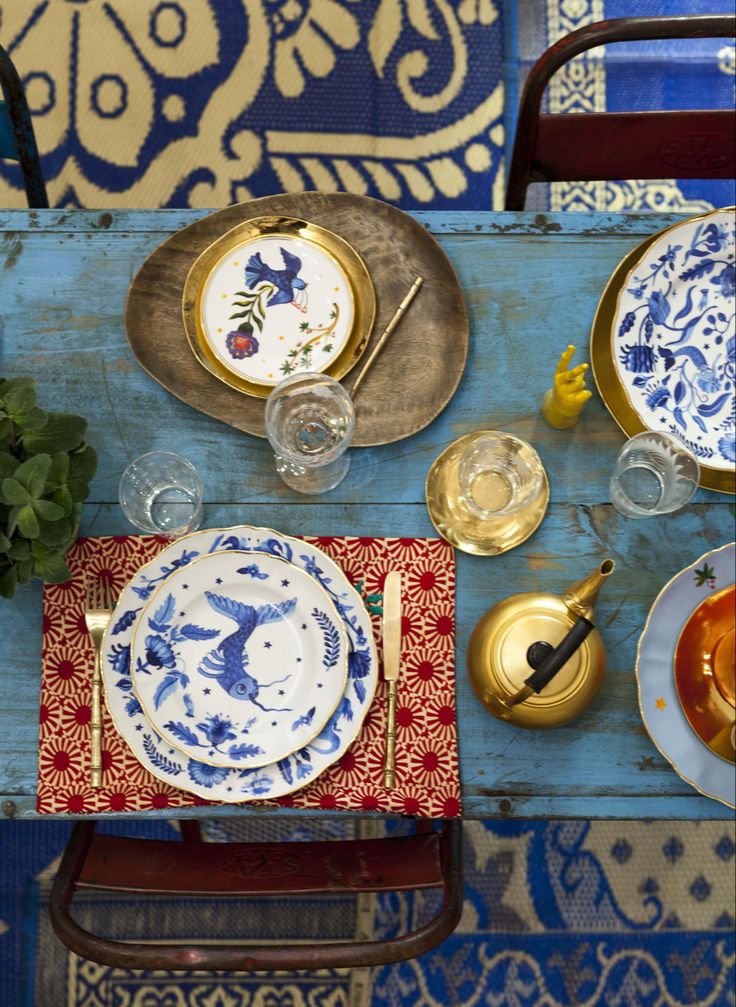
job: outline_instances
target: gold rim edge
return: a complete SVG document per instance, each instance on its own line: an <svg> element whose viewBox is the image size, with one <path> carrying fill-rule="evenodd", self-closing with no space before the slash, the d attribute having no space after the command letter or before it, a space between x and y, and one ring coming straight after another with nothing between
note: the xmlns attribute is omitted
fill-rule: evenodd
<svg viewBox="0 0 736 1007"><path fill-rule="evenodd" d="M627 437L649 430L631 403L626 390L619 377L612 355L613 325L621 292L627 278L650 246L657 240L674 229L694 220L706 219L715 213L735 211L736 207L724 207L706 213L685 218L647 237L622 258L611 274L597 305L590 333L590 356L594 380L599 394L612 418ZM700 487L723 493L736 494L736 472L701 464ZM611 304L615 290L615 303ZM607 380L609 388L603 387Z"/></svg>
<svg viewBox="0 0 736 1007"><path fill-rule="evenodd" d="M637 697L641 717L650 739L660 753L672 767L680 778L701 795L725 805L730 808L736 808L736 804L732 804L724 799L704 791L681 771L670 756L663 750L655 739L653 735L643 708L641 680L639 666L642 642L650 624L651 619L655 609L663 595L678 577L692 570L700 563L710 556L736 546L736 542L731 542L715 549L708 550L693 562L676 573L670 579L661 589L652 603L648 613L646 621L638 640L635 664L635 674L637 686Z"/></svg>
<svg viewBox="0 0 736 1007"><path fill-rule="evenodd" d="M288 751L261 764L222 765L197 757L195 761L218 768L225 768L233 770L250 768L261 769L294 754L294 752L311 744L320 733L334 713L342 698L346 687L348 670L347 661L348 650L347 637L342 619L335 613L339 624L339 631L345 652L341 678L342 685L334 705L321 725L309 738ZM168 583L168 578L155 588L153 593L146 601L135 622L131 636L131 666L135 650L136 638L145 612L149 610L155 599ZM161 733L154 723L136 687L135 680L131 674L132 689L141 706L145 718L151 727L157 734ZM330 608L334 610L334 604L321 584L300 568L296 568L305 574L324 596ZM166 736L167 742L188 759L194 759L193 755ZM218 553L210 553L197 558L187 565L187 570ZM253 550L226 550L228 554L254 556ZM267 556L290 567L294 565L280 557L265 553L260 555Z"/></svg>
<svg viewBox="0 0 736 1007"><path fill-rule="evenodd" d="M182 319L188 344L198 362L210 373L227 386L252 397L266 399L275 385L261 384L240 376L226 367L213 352L200 332L200 303L207 280L218 262L224 255L262 233L260 229L264 222L279 223L284 234L291 224L295 234L328 251L338 262L348 281L354 308L353 326L343 349L324 372L338 381L345 376L361 358L369 343L376 316L376 297L370 274L363 259L348 241L332 231L302 219L288 216L266 215L243 221L231 228L204 249L197 257L190 268L183 286L181 304ZM328 241L315 240L319 236L326 236ZM342 263L339 252L350 264Z"/></svg>
<svg viewBox="0 0 736 1007"><path fill-rule="evenodd" d="M366 717L376 695L379 677L378 666L378 655L369 615L362 598L345 576L346 584L355 597L359 606L364 613L371 631L368 637L368 643L376 670L373 685L362 713L357 717L355 734L346 751L357 741ZM231 800L224 798L208 802L213 805L222 804L232 805L256 803L262 805L277 804L281 797L288 796L310 785L346 753L342 752L326 763L318 775L312 779L306 779L296 784L277 798L266 798L248 797ZM202 799L201 793L186 786L174 784L158 778L129 745L108 702L104 673L100 676L103 697L106 709L116 730L126 745L127 749L146 772L165 785ZM273 535L293 541L298 541L269 527L244 525L237 525L198 530L175 540L177 543L189 539L202 532L226 532L246 529L269 532ZM154 564L160 555L159 554L140 567L126 583L118 594L118 598L141 572ZM104 634L102 647L106 646L108 633L112 624L111 620ZM328 555L316 546L311 546L323 555ZM335 561L327 558L342 570Z"/></svg>

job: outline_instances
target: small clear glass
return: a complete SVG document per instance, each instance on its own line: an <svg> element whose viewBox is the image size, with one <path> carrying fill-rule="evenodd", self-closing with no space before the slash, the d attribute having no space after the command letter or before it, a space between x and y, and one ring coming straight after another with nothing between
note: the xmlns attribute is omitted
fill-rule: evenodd
<svg viewBox="0 0 736 1007"><path fill-rule="evenodd" d="M274 388L266 402L265 417L266 433L275 454L277 472L289 487L303 494L318 494L326 492L339 484L348 472L350 461L346 452L352 440L355 422L355 411L351 397L341 384L324 374L306 372L290 376Z"/></svg>
<svg viewBox="0 0 736 1007"><path fill-rule="evenodd" d="M461 503L469 513L483 521L510 517L525 510L537 501L544 490L544 470L536 451L526 442L509 434L498 432L488 432L481 435L470 444L461 457L458 473Z"/></svg>
<svg viewBox="0 0 736 1007"><path fill-rule="evenodd" d="M661 432L643 432L629 439L621 450L610 483L612 504L626 517L641 518L674 512L686 505L697 491L700 474L699 464L690 451L674 436Z"/></svg>
<svg viewBox="0 0 736 1007"><path fill-rule="evenodd" d="M174 453L157 451L145 454L133 461L125 470L119 483L119 498L122 509L127 519L143 531L174 537L186 534L197 529L201 523L203 511L203 486L197 470L186 458Z"/></svg>

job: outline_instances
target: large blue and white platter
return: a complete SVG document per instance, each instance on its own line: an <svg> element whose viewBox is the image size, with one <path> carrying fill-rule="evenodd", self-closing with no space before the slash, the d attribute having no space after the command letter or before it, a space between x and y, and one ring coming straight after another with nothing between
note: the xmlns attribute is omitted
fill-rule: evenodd
<svg viewBox="0 0 736 1007"><path fill-rule="evenodd" d="M720 210L682 222L663 231L648 247L629 272L619 292L612 330L612 348L616 372L631 406L646 428L676 434L696 456L702 465L720 472L732 472L736 461L736 332L734 325L736 282L736 217L733 210Z"/></svg>
<svg viewBox="0 0 736 1007"><path fill-rule="evenodd" d="M174 571L146 602L135 624L131 645L131 674L133 690L153 728L174 747L211 765L234 768L259 767L282 759L308 744L322 729L343 695L347 673L347 641L344 627L323 587L304 571L273 555L231 551L208 554Z"/></svg>
<svg viewBox="0 0 736 1007"><path fill-rule="evenodd" d="M735 575L736 545L731 543L702 556L679 573L662 589L652 606L638 646L636 669L640 708L645 725L655 745L682 778L703 794L714 798L733 808L736 798L736 766L718 755L707 746L693 730L680 703L675 678L675 653L680 636L691 615L711 592L733 584Z"/></svg>
<svg viewBox="0 0 736 1007"><path fill-rule="evenodd" d="M274 799L297 790L311 782L343 755L357 736L374 696L378 675L377 655L369 617L360 597L337 565L320 549L266 528L240 526L232 528L203 530L172 542L151 562L142 567L120 595L116 611L102 642L102 672L106 703L116 727L142 765L161 781L209 800L233 803L256 799ZM228 551L251 552L257 559L265 555L278 557L314 580L329 596L342 623L347 639L347 681L338 705L319 734L304 747L275 762L259 767L231 768L216 766L178 750L152 728L133 690L131 674L131 642L137 618L154 592L178 570L189 566L200 557Z"/></svg>

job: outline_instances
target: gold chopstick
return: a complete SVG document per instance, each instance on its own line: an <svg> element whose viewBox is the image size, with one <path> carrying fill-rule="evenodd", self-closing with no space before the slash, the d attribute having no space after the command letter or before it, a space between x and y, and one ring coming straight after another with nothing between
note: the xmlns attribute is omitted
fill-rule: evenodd
<svg viewBox="0 0 736 1007"><path fill-rule="evenodd" d="M397 309L359 373L350 390L350 395L354 398L369 369L409 307L424 282L422 276L417 276L409 290Z"/></svg>

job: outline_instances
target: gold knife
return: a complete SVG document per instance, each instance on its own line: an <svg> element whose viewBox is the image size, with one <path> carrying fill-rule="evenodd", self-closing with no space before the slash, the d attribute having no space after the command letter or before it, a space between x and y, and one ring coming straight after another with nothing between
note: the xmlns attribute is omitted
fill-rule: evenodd
<svg viewBox="0 0 736 1007"><path fill-rule="evenodd" d="M393 571L386 576L383 594L383 660L384 678L388 685L388 699L386 737L386 747L383 784L386 789L394 789L396 776L395 770L396 709L401 648L401 625L402 613L401 590L401 572Z"/></svg>

